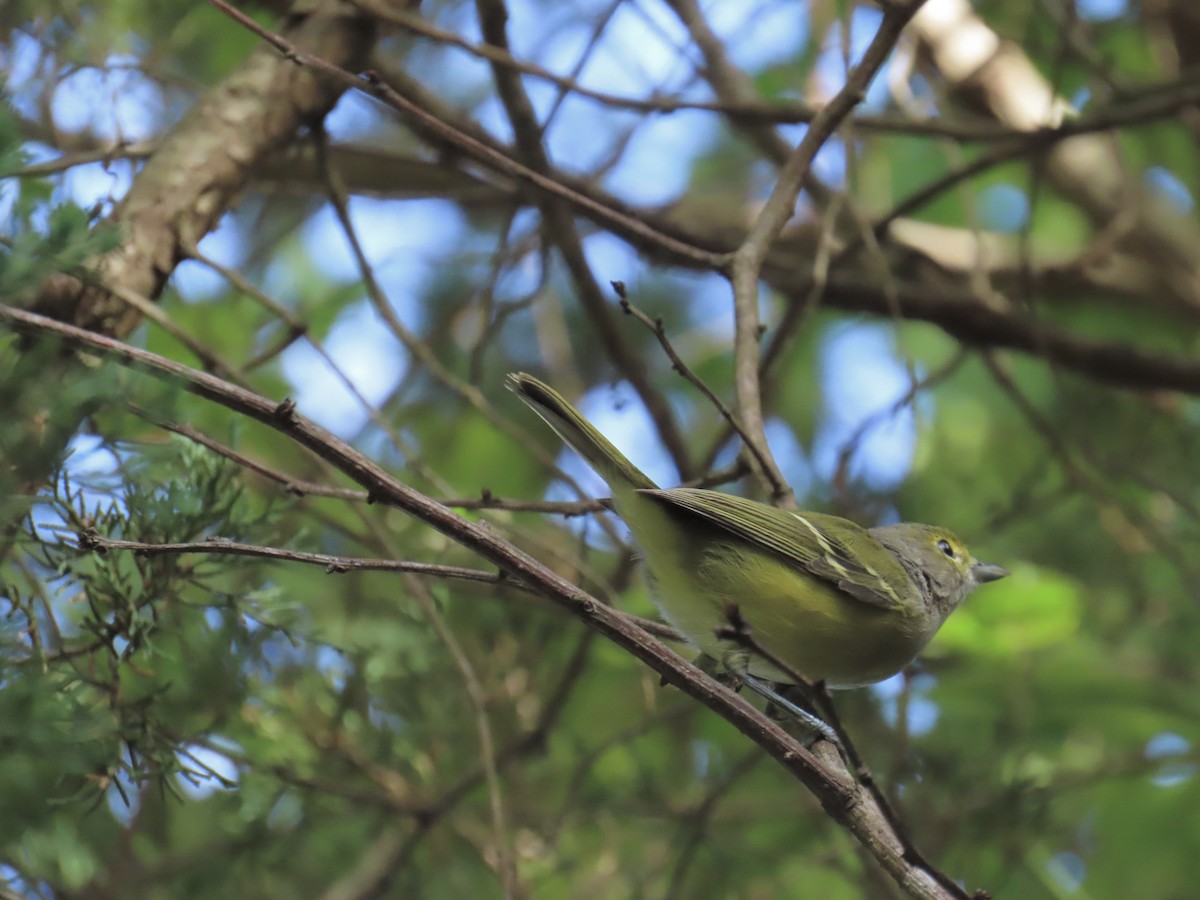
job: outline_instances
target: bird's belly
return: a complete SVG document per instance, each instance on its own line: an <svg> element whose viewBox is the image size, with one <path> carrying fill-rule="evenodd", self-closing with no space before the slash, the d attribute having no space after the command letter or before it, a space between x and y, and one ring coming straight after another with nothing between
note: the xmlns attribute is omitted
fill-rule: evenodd
<svg viewBox="0 0 1200 900"><path fill-rule="evenodd" d="M718 638L717 631L730 625L727 609L735 603L753 641L812 682L821 681L832 687L851 687L878 682L898 672L922 650L934 634L901 610L880 608L848 596L832 584L765 553L747 552L726 546L715 552L711 545L690 566L670 567L671 572L655 572L657 602L665 617L703 651L719 661L738 645ZM783 683L792 680L764 659L752 655L749 664L751 674Z"/></svg>

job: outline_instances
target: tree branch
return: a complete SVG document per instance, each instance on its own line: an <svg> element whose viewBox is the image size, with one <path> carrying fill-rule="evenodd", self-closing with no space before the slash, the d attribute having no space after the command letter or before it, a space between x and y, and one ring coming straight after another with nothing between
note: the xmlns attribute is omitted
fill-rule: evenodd
<svg viewBox="0 0 1200 900"><path fill-rule="evenodd" d="M290 399L277 403L236 385L119 341L22 310L0 305L0 321L24 333L54 337L68 346L93 351L125 365L137 368L281 432L367 489L371 496L392 503L500 568L577 617L653 669L663 678L723 717L760 746L818 798L827 813L864 845L880 864L912 897L965 900L967 893L947 888L948 878L942 873L918 866L907 858L904 844L867 790L843 767L836 751L823 742L816 744L817 757L742 698L671 651L627 619L533 559L482 524L467 520L425 495L403 484L355 448L297 414Z"/></svg>
<svg viewBox="0 0 1200 900"><path fill-rule="evenodd" d="M124 236L121 245L98 262L98 280L110 290L89 287L74 277L56 276L44 283L33 308L48 315L116 336L128 335L140 321L143 313L120 298L120 292L155 300L186 251L213 228L244 188L258 164L294 136L301 127L324 116L347 86L319 71L298 65L268 48L258 50L220 84L207 92L159 142L112 217ZM320 0L309 13L296 17L283 29L290 44L330 60L334 65L358 69L366 58L375 36L373 24L345 0Z"/></svg>

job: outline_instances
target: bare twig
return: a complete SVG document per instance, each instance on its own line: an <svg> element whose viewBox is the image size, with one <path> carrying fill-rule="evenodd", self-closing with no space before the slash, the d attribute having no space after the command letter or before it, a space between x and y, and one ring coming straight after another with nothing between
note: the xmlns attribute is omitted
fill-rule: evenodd
<svg viewBox="0 0 1200 900"><path fill-rule="evenodd" d="M753 225L734 255L730 269L735 315L735 384L742 424L759 448L758 456L770 462L763 472L776 502L794 506L794 499L766 444L759 373L760 358L759 277L768 252L783 226L793 213L794 204L816 154L840 123L863 98L870 82L899 38L902 30L921 3L887 5L879 29L859 64L851 70L842 88L814 119L803 137L780 171L775 187Z"/></svg>
<svg viewBox="0 0 1200 900"><path fill-rule="evenodd" d="M695 373L683 360L676 351L667 336L662 317L652 319L630 301L624 283L614 281L612 285L618 296L622 310L633 317L654 334L660 345L671 361L673 370L683 377L703 394L726 421L732 432L740 436L760 466L767 467L768 461L759 455L758 445L749 438L733 412Z"/></svg>
<svg viewBox="0 0 1200 900"><path fill-rule="evenodd" d="M112 550L125 550L148 556L190 553L250 557L323 566L327 574L340 574L353 571L390 571L469 581L530 591L529 587L521 584L506 576L468 568L389 559L369 559L308 552L239 542L218 538L200 542L152 543L112 539L91 530L77 534L78 547L82 550L105 552Z"/></svg>
<svg viewBox="0 0 1200 900"><path fill-rule="evenodd" d="M500 882L506 900L510 900L519 890L518 876L510 837L507 832L506 819L499 776L495 742L488 712L488 697L467 655L437 607L425 584L419 579L410 575L406 577L410 595L416 600L438 637L446 647L460 672L471 704L474 709L476 728L480 742L480 754L490 801Z"/></svg>

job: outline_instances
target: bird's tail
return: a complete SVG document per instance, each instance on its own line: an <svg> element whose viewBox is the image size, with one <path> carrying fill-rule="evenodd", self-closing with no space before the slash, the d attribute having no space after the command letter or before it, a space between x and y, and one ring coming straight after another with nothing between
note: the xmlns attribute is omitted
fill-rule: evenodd
<svg viewBox="0 0 1200 900"><path fill-rule="evenodd" d="M657 488L654 482L637 468L566 400L556 391L535 377L521 372L508 375L507 385L557 433L561 439L579 454L606 482L616 495L632 490Z"/></svg>

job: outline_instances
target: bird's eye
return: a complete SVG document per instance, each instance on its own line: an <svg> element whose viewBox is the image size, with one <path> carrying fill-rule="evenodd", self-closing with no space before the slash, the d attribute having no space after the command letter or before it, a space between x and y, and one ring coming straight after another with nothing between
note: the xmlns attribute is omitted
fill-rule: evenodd
<svg viewBox="0 0 1200 900"><path fill-rule="evenodd" d="M945 555L950 558L954 558L955 554L954 549L948 541L942 539L937 542L937 548Z"/></svg>

